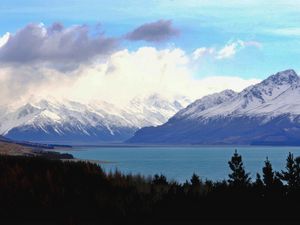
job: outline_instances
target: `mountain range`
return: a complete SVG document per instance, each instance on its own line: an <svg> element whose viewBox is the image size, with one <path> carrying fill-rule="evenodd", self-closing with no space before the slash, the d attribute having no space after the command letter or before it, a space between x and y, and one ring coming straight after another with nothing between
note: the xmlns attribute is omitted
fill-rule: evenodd
<svg viewBox="0 0 300 225"><path fill-rule="evenodd" d="M206 96L194 102L178 112L165 123L161 125L142 128L136 132L134 136L127 141L128 143L165 144L200 144L213 145L217 144L256 145L300 145L300 79L294 70L286 70L270 76L258 84L249 87L238 93L231 90L227 90L214 94Z"/></svg>
<svg viewBox="0 0 300 225"><path fill-rule="evenodd" d="M110 142L121 142L133 136L134 132L143 127L160 125L167 121L170 117L190 103L188 99L184 97L177 97L175 101L163 97L158 94L154 94L149 96L136 98L132 99L129 104L121 107L104 101L95 101L91 103L85 104L78 102L67 100L45 99L34 102L33 101L16 108L6 107L0 107L0 134L16 141L26 141L48 143L76 143L78 144Z"/></svg>
<svg viewBox="0 0 300 225"><path fill-rule="evenodd" d="M214 145L218 144L255 145L300 145L300 79L294 70L286 70L270 76L261 82L246 88L238 93L231 90L225 90L221 92L206 96L191 103L189 99L182 96L172 99L165 98L158 94L142 97L136 97L127 104L123 105L116 105L103 101L94 101L87 104L68 100L46 99L29 102L18 107L0 107L0 135L15 141L29 141L39 143L66 144L98 144L108 142L120 143L122 142L142 144L199 144Z"/></svg>

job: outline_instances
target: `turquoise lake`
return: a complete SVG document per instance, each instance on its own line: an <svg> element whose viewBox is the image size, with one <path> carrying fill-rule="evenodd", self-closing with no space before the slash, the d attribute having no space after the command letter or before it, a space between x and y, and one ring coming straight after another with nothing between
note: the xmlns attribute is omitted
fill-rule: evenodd
<svg viewBox="0 0 300 225"><path fill-rule="evenodd" d="M108 163L100 163L103 168L108 172L118 169L124 173L139 174L146 176L157 174L164 174L170 180L175 180L179 182L183 182L190 179L191 175L194 173L198 174L202 179L218 180L227 179L229 171L228 163L235 149L242 155L246 171L250 172L252 177L255 178L257 172L261 172L266 156L270 160L275 170L279 171L285 167L286 158L289 152L293 153L295 157L300 156L300 147L247 147L231 147L227 146L223 147L205 147L201 146L173 147L167 147L162 147L75 147L71 150L62 150L59 152L67 152L73 154L73 156L80 159L104 161Z"/></svg>

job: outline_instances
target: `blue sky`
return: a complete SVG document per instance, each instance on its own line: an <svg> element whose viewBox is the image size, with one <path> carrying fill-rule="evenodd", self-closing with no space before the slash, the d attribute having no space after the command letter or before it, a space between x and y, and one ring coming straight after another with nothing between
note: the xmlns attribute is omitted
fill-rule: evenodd
<svg viewBox="0 0 300 225"><path fill-rule="evenodd" d="M259 49L247 48L239 52L233 57L224 61L202 62L201 67L198 71L200 75L232 75L244 77L254 77L261 78L282 69L293 68L299 72L300 66L299 54L300 50L300 3L293 1L245 1L195 1L191 0L179 1L174 0L156 1L103 1L89 0L81 1L77 0L73 1L69 0L61 1L55 0L51 1L29 0L2 0L0 7L0 34L17 31L29 23L37 23L41 22L48 25L58 21L66 26L77 24L85 24L94 27L101 23L101 29L109 36L121 36L138 26L144 23L156 21L160 19L172 20L174 26L180 30L180 36L174 38L166 43L156 45L142 42L135 43L123 42L125 48L134 49L144 45L162 48L169 46L175 46L183 49L188 53L200 47L213 47L220 48L228 43L238 40L259 42L263 46Z"/></svg>

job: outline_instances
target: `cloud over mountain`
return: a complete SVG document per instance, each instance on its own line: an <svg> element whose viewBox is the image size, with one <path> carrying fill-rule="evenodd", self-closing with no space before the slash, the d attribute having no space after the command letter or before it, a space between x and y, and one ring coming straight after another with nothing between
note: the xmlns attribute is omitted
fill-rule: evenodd
<svg viewBox="0 0 300 225"><path fill-rule="evenodd" d="M65 27L59 23L55 23L48 27L42 24L29 24L14 34L5 35L1 38L2 42L0 46L0 63L3 64L16 63L20 64L31 63L39 63L43 62L61 64L76 64L87 61L96 56L109 54L118 47L118 42L116 39L107 37L103 34L96 36L89 35L89 27L84 25L78 25L69 27Z"/></svg>
<svg viewBox="0 0 300 225"><path fill-rule="evenodd" d="M193 53L189 53L180 48L172 47L159 48L155 47L156 42L164 40L178 34L178 30L174 29L171 21L160 20L156 22L142 25L131 33L136 38L151 41L154 46L150 47L140 46L132 51L122 45L122 38L113 38L107 37L102 33L95 35L88 26L80 25L65 27L59 23L55 23L48 27L42 24L30 24L14 33L6 33L0 39L0 103L5 104L22 104L33 99L41 99L49 97L71 99L76 101L85 102L101 99L114 104L125 104L137 96L145 96L157 93L167 98L172 98L179 95L184 95L192 100L211 93L229 88L237 91L259 81L255 79L245 79L232 76L221 76L201 77L195 69L198 58L204 55L217 55L217 50L213 48L200 48Z"/></svg>

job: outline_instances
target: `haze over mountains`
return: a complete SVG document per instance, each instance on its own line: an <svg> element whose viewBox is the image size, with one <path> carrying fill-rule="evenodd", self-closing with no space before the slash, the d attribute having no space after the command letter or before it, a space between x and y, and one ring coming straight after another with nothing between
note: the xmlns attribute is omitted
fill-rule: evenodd
<svg viewBox="0 0 300 225"><path fill-rule="evenodd" d="M0 125L0 135L16 140L50 143L84 143L123 142L145 144L215 144L296 145L300 145L300 79L294 70L286 70L271 76L259 83L248 87L238 93L231 90L227 90L203 97L190 104L190 100L182 96L175 99L167 99L158 94L145 97L137 97L124 106L115 105L104 101L93 102L88 104L67 100L59 100L50 99L31 102L17 108L1 108Z"/></svg>
<svg viewBox="0 0 300 225"><path fill-rule="evenodd" d="M23 140L36 142L67 143L90 143L113 142L121 142L131 137L136 130L145 126L156 126L165 122L180 109L187 105L190 101L182 96L173 101L156 94L143 98L134 98L129 105L121 107L102 101L95 102L87 104L66 100L60 101L52 99L50 100L42 100L35 102L31 102L15 109L7 108L2 108L0 118L0 134L15 140Z"/></svg>
<svg viewBox="0 0 300 225"><path fill-rule="evenodd" d="M286 70L271 76L258 84L249 87L238 93L228 90L201 98L180 111L168 120L168 122L160 126L154 127L147 127L140 130L127 142L134 143L177 144L251 144L280 145L300 145L300 80L297 74L292 70Z"/></svg>

